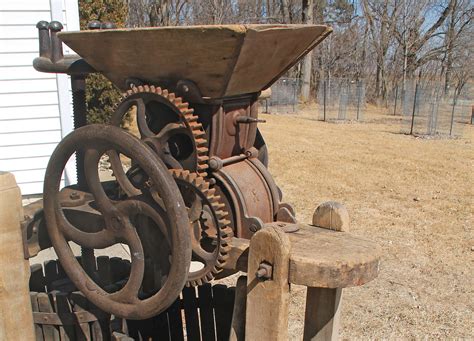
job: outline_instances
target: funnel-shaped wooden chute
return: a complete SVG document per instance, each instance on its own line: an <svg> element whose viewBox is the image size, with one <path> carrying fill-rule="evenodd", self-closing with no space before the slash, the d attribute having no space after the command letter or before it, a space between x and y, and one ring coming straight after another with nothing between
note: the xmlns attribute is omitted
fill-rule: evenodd
<svg viewBox="0 0 474 341"><path fill-rule="evenodd" d="M126 88L126 79L135 78L153 84L162 84L169 81L190 80L197 84L203 97L217 98L257 92L267 88L292 66L327 36L332 31L329 27L321 25L223 25L219 26L200 26L123 29L71 32L60 33L59 38L75 51L98 71L103 73L116 85L122 89Z"/></svg>

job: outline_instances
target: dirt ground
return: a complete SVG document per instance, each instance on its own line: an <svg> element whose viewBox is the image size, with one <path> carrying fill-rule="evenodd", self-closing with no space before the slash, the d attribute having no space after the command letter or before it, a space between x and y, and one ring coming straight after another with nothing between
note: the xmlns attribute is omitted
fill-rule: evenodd
<svg viewBox="0 0 474 341"><path fill-rule="evenodd" d="M328 123L305 119L312 113L308 110L300 116L261 115L268 122L260 126L270 151L270 169L284 194L284 200L294 205L300 221L311 222L312 213L319 203L329 200L339 201L347 206L351 219L351 233L379 242L384 252L379 278L363 286L344 290L341 333L344 339L417 339L474 338L474 305L473 284L474 238L473 234L474 212L474 154L473 147L474 127L465 125L463 139L423 139L400 134L400 123L398 119L371 113L366 114L365 119L370 123ZM290 330L292 339L301 339L304 311L305 288L292 287Z"/></svg>
<svg viewBox="0 0 474 341"><path fill-rule="evenodd" d="M270 169L284 194L284 200L295 205L299 221L310 223L313 211L322 201L333 200L344 203L350 212L352 233L377 241L384 251L379 278L364 286L344 289L341 335L344 339L433 339L474 338L474 284L474 237L473 233L474 213L474 126L465 125L463 139L423 139L400 134L400 122L398 118L377 114L373 110L365 115L366 123L328 123L306 119L314 116L310 108L297 115L260 115L268 122L260 126L270 151ZM305 288L293 286L291 301L290 335L292 340L301 340L303 327ZM126 257L122 250L115 250L114 254ZM49 251L40 258L55 256Z"/></svg>

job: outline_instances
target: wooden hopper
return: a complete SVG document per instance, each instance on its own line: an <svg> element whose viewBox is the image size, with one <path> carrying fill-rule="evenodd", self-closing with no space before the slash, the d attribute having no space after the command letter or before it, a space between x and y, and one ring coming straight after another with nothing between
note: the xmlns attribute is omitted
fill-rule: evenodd
<svg viewBox="0 0 474 341"><path fill-rule="evenodd" d="M197 84L203 97L218 98L258 92L269 87L283 74L319 43L332 31L329 27L321 25L221 25L217 26L199 26L98 30L71 32L62 32L58 35L63 42L74 50L89 64L107 77L123 91L126 87L126 79L135 78L151 84L182 80L190 80Z"/></svg>

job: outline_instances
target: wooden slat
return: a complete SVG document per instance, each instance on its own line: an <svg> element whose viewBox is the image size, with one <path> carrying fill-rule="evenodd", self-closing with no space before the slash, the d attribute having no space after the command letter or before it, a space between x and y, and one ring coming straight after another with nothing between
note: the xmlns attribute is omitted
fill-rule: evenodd
<svg viewBox="0 0 474 341"><path fill-rule="evenodd" d="M183 301L185 317L186 324L187 338L188 341L201 341L200 334L198 307L195 289L194 287L185 287L182 292L183 296Z"/></svg>
<svg viewBox="0 0 474 341"><path fill-rule="evenodd" d="M55 310L61 320L61 316L66 316L70 315L72 311L69 302L68 298L68 294L64 292L54 291L50 293L53 296L55 305ZM61 341L75 340L75 335L74 326L65 324L67 325L59 326L59 330Z"/></svg>
<svg viewBox="0 0 474 341"><path fill-rule="evenodd" d="M228 288L223 285L215 285L212 287L213 291L213 302L215 314L217 340L220 341L228 340L229 339L232 320L232 314L235 294L233 288Z"/></svg>
<svg viewBox="0 0 474 341"><path fill-rule="evenodd" d="M39 307L37 297L38 293L36 292L30 292L30 297L32 308L33 313L35 312L39 312ZM35 335L36 341L43 341L44 339L43 334L43 330L41 325L35 323L34 325Z"/></svg>
<svg viewBox="0 0 474 341"><path fill-rule="evenodd" d="M48 92L34 92L28 93L0 94L0 107L11 107L23 105L49 105L58 103L58 95L56 91L50 91ZM45 129L48 130L56 129L56 127ZM46 130L44 129L37 129L40 130Z"/></svg>
<svg viewBox="0 0 474 341"><path fill-rule="evenodd" d="M44 293L38 293L37 297L38 301L39 311L42 312L53 313L54 311L49 297L48 294ZM42 327L43 329L44 339L48 341L55 341L60 340L58 328L52 325L43 325Z"/></svg>
<svg viewBox="0 0 474 341"><path fill-rule="evenodd" d="M0 39L0 53L4 52L13 53L18 53L29 52L33 51L38 48L39 43L36 37L32 39Z"/></svg>
<svg viewBox="0 0 474 341"><path fill-rule="evenodd" d="M73 306L73 311L82 311L87 309L87 300L83 294L79 292L75 292L70 294L70 299ZM88 323L82 323L75 326L75 330L76 340L80 341L87 340L91 340L91 335L89 325Z"/></svg>
<svg viewBox="0 0 474 341"><path fill-rule="evenodd" d="M152 331L152 340L164 340L162 341L170 340L169 329L168 319L167 314L168 313L164 312L151 319Z"/></svg>
<svg viewBox="0 0 474 341"><path fill-rule="evenodd" d="M45 91L49 91L53 92L57 91L58 87L55 78L49 79L37 79L24 81L20 80L14 80L0 83L0 94L22 93L26 95L31 92ZM18 59L20 55L12 55L12 58ZM34 61L30 58L27 65L32 63ZM0 55L0 63L2 62L1 57L7 55ZM29 56L29 53L24 55ZM21 102L20 104L26 104Z"/></svg>
<svg viewBox="0 0 474 341"><path fill-rule="evenodd" d="M214 314L212 306L213 302L212 292L212 288L210 284L206 283L198 287L199 307L201 327L201 332L202 340L215 340L216 336L215 331Z"/></svg>
<svg viewBox="0 0 474 341"><path fill-rule="evenodd" d="M39 11L24 12L20 11L0 11L0 23L3 25L22 25L35 24L41 20L51 21L51 15L49 10L43 10Z"/></svg>
<svg viewBox="0 0 474 341"><path fill-rule="evenodd" d="M61 139L61 133L60 129L55 131L30 132L20 133L0 134L0 146L7 146L28 145L38 143L38 141L42 141L42 143L58 143ZM43 159L43 165L48 163L44 163ZM26 166L23 168L28 169Z"/></svg>
<svg viewBox="0 0 474 341"><path fill-rule="evenodd" d="M56 148L56 143L49 143L45 144L40 144L28 146L18 146L4 147L0 147L0 160L9 159L15 159L19 157L34 157L50 155L53 153L54 148ZM15 179L19 182L18 178L18 174L15 174Z"/></svg>
<svg viewBox="0 0 474 341"><path fill-rule="evenodd" d="M31 79L38 79L55 78L53 74L39 72L34 69L33 66L6 67L0 66L0 81L10 80ZM30 51L32 53L36 51L36 50Z"/></svg>
<svg viewBox="0 0 474 341"><path fill-rule="evenodd" d="M30 266L30 272L31 272L29 284L30 291L37 292L45 292L45 280L43 272L43 269L41 264L34 264Z"/></svg>
<svg viewBox="0 0 474 341"><path fill-rule="evenodd" d="M237 281L235 292L235 298L232 317L232 323L231 334L229 340L232 341L245 341L245 324L246 308L247 286L247 276L240 276Z"/></svg>
<svg viewBox="0 0 474 341"><path fill-rule="evenodd" d="M101 341L110 339L110 335L109 326L110 321L108 318L104 318L90 323L92 339L95 341ZM90 302L89 301L87 306L89 311L94 312L92 311L97 311L99 310L95 305Z"/></svg>
<svg viewBox="0 0 474 341"><path fill-rule="evenodd" d="M170 340L175 341L183 341L184 339L183 327L181 311L181 305L179 297L167 310L168 319L169 323L170 336Z"/></svg>
<svg viewBox="0 0 474 341"><path fill-rule="evenodd" d="M38 52L31 51L24 53L8 53L0 54L0 65L4 67L9 66L9 67L18 66L29 66L33 64L33 60L38 56ZM1 88L8 86L8 82L2 82ZM0 31L2 28L0 25ZM5 93L2 90L1 93Z"/></svg>
<svg viewBox="0 0 474 341"><path fill-rule="evenodd" d="M23 159L22 158L16 159L0 160L0 169L5 170L18 170L41 169L45 169L49 161L49 156L40 157Z"/></svg>
<svg viewBox="0 0 474 341"><path fill-rule="evenodd" d="M108 286L108 285L112 284L112 274L110 264L110 260L108 256L99 256L96 258L98 271L101 282L102 287Z"/></svg>
<svg viewBox="0 0 474 341"><path fill-rule="evenodd" d="M57 267L57 261L55 260L49 260L44 263L45 281L45 282L48 292L53 290L52 287L52 282L53 282L59 278L58 276Z"/></svg>
<svg viewBox="0 0 474 341"><path fill-rule="evenodd" d="M40 106L25 106L20 103L19 106L8 108L0 108L0 120L23 119L33 118L54 117L59 117L59 108L57 104ZM49 81L52 79L39 80L42 81ZM7 84L8 87L8 82L2 82L2 84Z"/></svg>
<svg viewBox="0 0 474 341"><path fill-rule="evenodd" d="M17 0L13 1L0 1L0 11L20 11L18 10L27 11L49 11L50 7L49 0Z"/></svg>

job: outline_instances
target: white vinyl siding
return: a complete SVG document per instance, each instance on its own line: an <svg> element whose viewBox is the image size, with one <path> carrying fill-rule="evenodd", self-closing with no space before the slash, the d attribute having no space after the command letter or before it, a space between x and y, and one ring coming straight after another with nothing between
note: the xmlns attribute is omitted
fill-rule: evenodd
<svg viewBox="0 0 474 341"><path fill-rule="evenodd" d="M65 29L79 30L78 6L77 0L0 0L0 170L12 172L24 195L42 192L45 169L50 156L59 141L72 130L72 111L69 76L37 72L32 66L33 59L38 56L38 33L35 24L41 20L57 20L63 23ZM75 176L74 164L70 162L66 170L66 184L74 180ZM63 52L72 53L66 46Z"/></svg>

